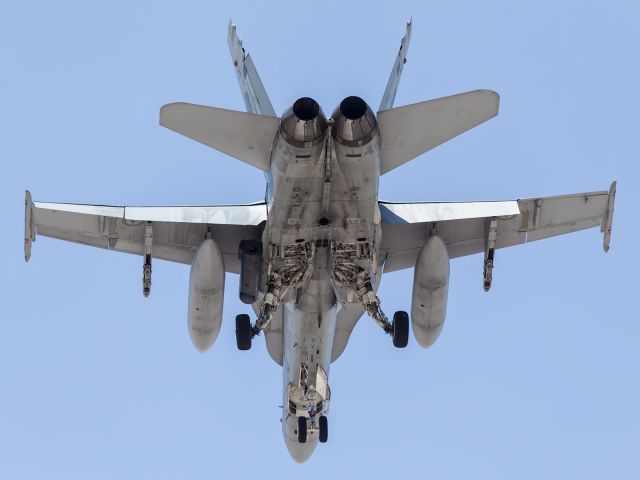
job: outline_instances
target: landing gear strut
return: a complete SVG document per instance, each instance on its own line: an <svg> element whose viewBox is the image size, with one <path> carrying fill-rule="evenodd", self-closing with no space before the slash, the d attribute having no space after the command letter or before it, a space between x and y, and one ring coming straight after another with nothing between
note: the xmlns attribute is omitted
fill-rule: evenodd
<svg viewBox="0 0 640 480"><path fill-rule="evenodd" d="M312 241L302 244L286 245L282 247L278 246L272 246L272 262L280 262L279 268L268 275L266 292L261 302L260 312L254 326L247 315L237 315L236 320L236 336L238 348L243 351L251 348L251 339L260 333L269 324L279 307L282 300L291 289L299 285L312 268L311 263L315 249L315 245Z"/></svg>
<svg viewBox="0 0 640 480"><path fill-rule="evenodd" d="M310 434L312 439L317 434L319 442L324 443L328 440L328 423L327 416L329 409L331 395L326 371L318 364L314 366L303 363L300 368L300 374L297 384L289 384L287 391L287 403L290 416L297 420L297 428L296 432L299 443L305 443Z"/></svg>
<svg viewBox="0 0 640 480"><path fill-rule="evenodd" d="M382 328L384 332L392 336L394 346L398 348L406 348L408 341L408 316L406 312L396 312L392 324L380 307L381 302L374 291L370 274L357 263L359 258L363 258L354 245L335 243L331 245L334 258L332 272L333 280L339 285L346 287L357 296L371 318Z"/></svg>

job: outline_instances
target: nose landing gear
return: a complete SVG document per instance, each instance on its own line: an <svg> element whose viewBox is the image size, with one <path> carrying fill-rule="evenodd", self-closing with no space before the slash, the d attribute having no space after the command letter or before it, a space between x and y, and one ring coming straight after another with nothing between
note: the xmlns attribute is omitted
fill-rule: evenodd
<svg viewBox="0 0 640 480"><path fill-rule="evenodd" d="M299 416L301 417L297 417L297 431L298 443L306 443L307 439L307 418L303 416Z"/></svg>
<svg viewBox="0 0 640 480"><path fill-rule="evenodd" d="M322 415L319 419L319 441L322 443L326 443L328 439L328 420L326 416Z"/></svg>
<svg viewBox="0 0 640 480"><path fill-rule="evenodd" d="M306 443L309 435L318 435L318 440L322 443L326 443L328 438L328 420L326 415L329 409L331 395L328 383L327 374L321 366L316 365L315 381L312 381L313 371L310 375L310 366L304 363L301 367L298 385L289 385L287 394L289 414L297 419L297 428L296 432L298 443Z"/></svg>
<svg viewBox="0 0 640 480"><path fill-rule="evenodd" d="M320 443L326 443L328 440L328 419L324 414L318 417L317 425L314 419L309 419L304 416L297 417L297 435L298 443L306 443L308 434L310 432L318 432L318 438Z"/></svg>

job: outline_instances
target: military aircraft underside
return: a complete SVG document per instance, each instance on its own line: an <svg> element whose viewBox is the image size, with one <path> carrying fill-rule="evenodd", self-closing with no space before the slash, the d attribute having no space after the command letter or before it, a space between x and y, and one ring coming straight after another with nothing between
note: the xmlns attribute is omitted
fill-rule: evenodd
<svg viewBox="0 0 640 480"><path fill-rule="evenodd" d="M267 195L263 202L244 205L208 206L131 207L34 202L27 191L25 206L25 258L28 262L36 234L142 256L143 295L150 295L154 258L191 265L188 305L188 329L194 346L203 353L215 343L222 321L225 273L240 274L240 298L255 314L236 316L237 348L247 351L257 336L264 336L269 356L283 367L283 435L290 454L298 463L307 460L317 444L328 440L328 416L331 393L328 377L331 363L342 354L356 323L366 312L398 349L407 346L410 322L416 341L425 348L436 342L445 320L450 259L478 253L484 256L483 288L490 290L496 249L599 226L605 251L609 249L615 198L615 181L607 191L508 201L393 203L378 200L379 177L498 114L499 97L494 91L478 90L396 108L392 107L407 54L412 25L409 21L377 114L357 95L344 98L327 118L316 101L306 97L298 99L278 119L253 63L237 35L235 25L229 23L228 42L247 113L184 103L166 104L160 111L161 125L262 170L267 181ZM411 312L385 313L377 293L383 273L414 267Z"/></svg>

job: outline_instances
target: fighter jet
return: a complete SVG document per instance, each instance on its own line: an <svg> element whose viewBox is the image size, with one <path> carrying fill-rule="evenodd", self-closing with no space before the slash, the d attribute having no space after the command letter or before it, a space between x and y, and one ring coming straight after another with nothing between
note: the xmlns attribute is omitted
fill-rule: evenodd
<svg viewBox="0 0 640 480"><path fill-rule="evenodd" d="M162 106L159 124L263 171L267 187L264 202L243 205L134 207L34 202L27 190L25 206L25 258L28 262L36 234L143 257L142 294L150 295L153 259L190 264L188 328L193 345L202 353L213 345L221 328L225 273L239 274L239 299L252 308L253 317L243 312L235 317L237 349L249 350L256 336L264 336L269 356L283 368L282 430L287 448L296 462L304 462L320 442L327 442L331 392L328 381L330 366L344 351L354 326L365 313L389 336L395 348L405 348L409 340L409 322L418 345L430 348L441 333L446 314L450 259L479 253L483 260L483 288L490 290L497 249L599 226L605 252L609 249L613 218L616 182L606 191L502 201L395 203L378 199L380 177L497 115L500 96L491 90L477 90L396 108L392 107L407 55L413 25L409 20L377 113L359 96L344 97L328 118L313 98L299 98L278 118L250 55L245 50L233 23L228 24L228 44L247 113L180 102ZM377 294L383 273L414 268L411 314L398 310L389 319Z"/></svg>

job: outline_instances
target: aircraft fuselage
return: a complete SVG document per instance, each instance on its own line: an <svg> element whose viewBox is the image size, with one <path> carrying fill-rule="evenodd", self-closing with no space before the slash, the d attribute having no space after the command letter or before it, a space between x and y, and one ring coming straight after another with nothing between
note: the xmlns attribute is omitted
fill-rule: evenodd
<svg viewBox="0 0 640 480"><path fill-rule="evenodd" d="M303 461L311 454L318 440L318 417L327 413L330 395L326 379L330 366L337 311L344 302L362 302L354 289L356 273L360 273L376 286L379 269L377 252L380 236L380 218L377 203L380 162L380 140L375 117L363 100L349 96L335 111L331 119L327 120L312 99L300 99L284 115L274 143L267 189L268 219L263 237L264 251L263 279L267 282L270 274L295 266L296 258L304 257L307 263L300 267L304 272L298 275L299 281L282 296L280 308L283 308L283 433L289 450L296 461ZM301 415L309 418L307 441L302 444L298 439L298 419Z"/></svg>
<svg viewBox="0 0 640 480"><path fill-rule="evenodd" d="M346 97L327 120L316 101L301 97L278 119L251 58L230 21L228 38L231 55L247 112L179 102L162 106L159 124L265 172L267 183L265 203L238 205L170 206L140 207L34 202L28 190L25 196L24 258L28 262L36 235L142 256L142 292L147 297L151 291L152 258L190 264L188 326L193 345L203 353L213 345L221 328L226 273L240 274L240 300L254 309L256 320L243 312L235 317L237 349L250 350L253 338L263 332L271 359L283 366L283 433L289 453L300 463L310 456L318 442L327 442L329 405L331 400L328 376L331 363L343 352L355 324L365 312L392 338L394 347L403 348L409 343L409 313L397 310L390 321L382 310L376 293L383 272L414 268L411 302L411 324L416 342L426 349L437 340L445 321L451 258L484 253L482 279L484 291L491 290L496 249L595 227L603 232L603 250L609 251L617 182L604 191L494 202L378 202L379 177L498 115L499 95L491 90L477 90L393 108L394 99L407 54L412 28L408 21L377 115L358 97Z"/></svg>

